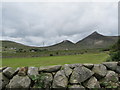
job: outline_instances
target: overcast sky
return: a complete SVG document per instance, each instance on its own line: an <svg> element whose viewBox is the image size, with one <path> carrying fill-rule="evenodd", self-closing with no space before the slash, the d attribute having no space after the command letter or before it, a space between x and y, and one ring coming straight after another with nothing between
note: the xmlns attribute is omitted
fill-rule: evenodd
<svg viewBox="0 0 120 90"><path fill-rule="evenodd" d="M20 2L18 3L10 2L12 3L5 2L7 3L2 3L2 8L1 5L2 11L2 23L0 23L0 28L2 25L2 36L0 39L6 40L10 40L22 43L26 45L37 46L42 46L44 41L46 46L48 45L52 45L66 39L71 41L75 43L76 42L82 39L88 35L95 31L97 31L103 35L114 36L118 35L118 9L117 2L97 3L99 2L89 3L85 2L73 3L69 2L59 3L52 2L46 3L48 2L31 3L29 2L25 3Z"/></svg>

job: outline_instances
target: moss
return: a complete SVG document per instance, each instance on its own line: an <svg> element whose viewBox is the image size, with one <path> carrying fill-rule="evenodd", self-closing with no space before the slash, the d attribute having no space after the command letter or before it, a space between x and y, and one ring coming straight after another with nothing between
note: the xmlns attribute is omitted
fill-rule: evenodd
<svg viewBox="0 0 120 90"><path fill-rule="evenodd" d="M101 85L102 87L107 88L117 88L119 85L116 83L110 81L108 82L102 82Z"/></svg>
<svg viewBox="0 0 120 90"><path fill-rule="evenodd" d="M45 78L45 74L43 73L42 73L38 75L33 75L29 77L34 81L34 85L33 88L44 88L44 83L43 82Z"/></svg>

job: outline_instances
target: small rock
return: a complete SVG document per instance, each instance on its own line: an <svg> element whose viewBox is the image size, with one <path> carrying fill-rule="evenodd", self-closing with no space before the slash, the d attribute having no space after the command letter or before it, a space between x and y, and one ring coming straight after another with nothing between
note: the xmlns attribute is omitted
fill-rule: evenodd
<svg viewBox="0 0 120 90"><path fill-rule="evenodd" d="M44 72L56 72L61 69L62 66L60 65L56 65L52 66L40 67L39 69L40 73L41 71Z"/></svg>
<svg viewBox="0 0 120 90"><path fill-rule="evenodd" d="M9 78L12 78L15 72L11 67L7 67L7 68L3 70L3 74Z"/></svg>
<svg viewBox="0 0 120 90"><path fill-rule="evenodd" d="M90 79L85 82L84 81L84 86L87 88L100 88L100 84L99 83L95 77L91 77Z"/></svg>
<svg viewBox="0 0 120 90"><path fill-rule="evenodd" d="M88 67L86 68L92 69L94 65L92 64L83 64L83 66Z"/></svg>
<svg viewBox="0 0 120 90"><path fill-rule="evenodd" d="M95 73L93 72L87 68L83 67L85 66L82 66L74 68L73 72L70 78L70 82L71 84L75 84L83 82L89 78Z"/></svg>
<svg viewBox="0 0 120 90"><path fill-rule="evenodd" d="M57 72L52 72L53 77L56 73Z"/></svg>
<svg viewBox="0 0 120 90"><path fill-rule="evenodd" d="M28 69L28 73L26 74L31 75L38 75L38 68L36 67L29 67Z"/></svg>
<svg viewBox="0 0 120 90"><path fill-rule="evenodd" d="M66 88L68 84L68 80L66 76L65 75L64 71L62 70L60 71L58 71L54 77L53 81L52 88Z"/></svg>
<svg viewBox="0 0 120 90"><path fill-rule="evenodd" d="M99 79L103 77L105 77L106 73L107 75L107 70L105 66L101 64L95 64L92 70L95 74L96 78Z"/></svg>
<svg viewBox="0 0 120 90"><path fill-rule="evenodd" d="M69 75L73 74L72 73L72 69L68 66L70 65L66 64L64 66L64 71L66 76L69 78Z"/></svg>
<svg viewBox="0 0 120 90"><path fill-rule="evenodd" d="M8 83L7 88L29 88L31 83L31 81L28 76L19 76L17 75L15 76L11 79L9 85Z"/></svg>
<svg viewBox="0 0 120 90"><path fill-rule="evenodd" d="M115 69L116 71L117 66L117 62L104 62L103 65L104 65L109 69L114 71Z"/></svg>
<svg viewBox="0 0 120 90"><path fill-rule="evenodd" d="M28 67L21 67L23 68L19 68L18 76L19 74L19 76L23 76L27 75Z"/></svg>

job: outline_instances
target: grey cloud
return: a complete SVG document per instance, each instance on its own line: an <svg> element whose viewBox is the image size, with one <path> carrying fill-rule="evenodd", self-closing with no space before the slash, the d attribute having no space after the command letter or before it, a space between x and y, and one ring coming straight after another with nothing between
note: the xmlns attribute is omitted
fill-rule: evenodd
<svg viewBox="0 0 120 90"><path fill-rule="evenodd" d="M12 40L20 42L29 45L42 46L43 41L47 45L51 45L59 42L66 39L70 40L74 42L75 42L83 38L91 33L96 30L102 34L107 35L117 35L118 29L117 31L118 24L117 19L118 21L117 3L107 3L103 2L105 3L3 3L3 8L2 6L3 14L3 25L2 23L3 29L2 31L3 35L3 39Z"/></svg>

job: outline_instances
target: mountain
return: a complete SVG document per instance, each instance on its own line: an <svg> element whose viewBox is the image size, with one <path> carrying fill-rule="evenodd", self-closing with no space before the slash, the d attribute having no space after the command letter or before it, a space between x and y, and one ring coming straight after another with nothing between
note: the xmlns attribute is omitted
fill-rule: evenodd
<svg viewBox="0 0 120 90"><path fill-rule="evenodd" d="M75 46L75 44L68 40L65 40L61 42L51 46L46 47L47 49L52 50L73 50L73 49Z"/></svg>
<svg viewBox="0 0 120 90"><path fill-rule="evenodd" d="M75 50L86 49L90 49L103 48L107 48L111 46L112 45L117 42L118 38L118 36L106 36L102 35L97 32L93 32L93 33L89 35L83 39L79 41L76 43L74 43L68 40L65 40L61 42L54 45L49 46L45 47L32 47L28 46L18 43L11 41L6 41L2 40L1 43L2 41L2 47L7 48L5 47L9 48L26 49L36 48L39 49L37 48L41 49L56 50Z"/></svg>
<svg viewBox="0 0 120 90"><path fill-rule="evenodd" d="M112 45L116 42L117 42L118 38L117 36L106 36L102 35L95 31L96 32L94 32L88 36L81 40L76 43L76 47L80 49L84 49L85 48L89 49L90 47L90 49L95 48L106 48Z"/></svg>

